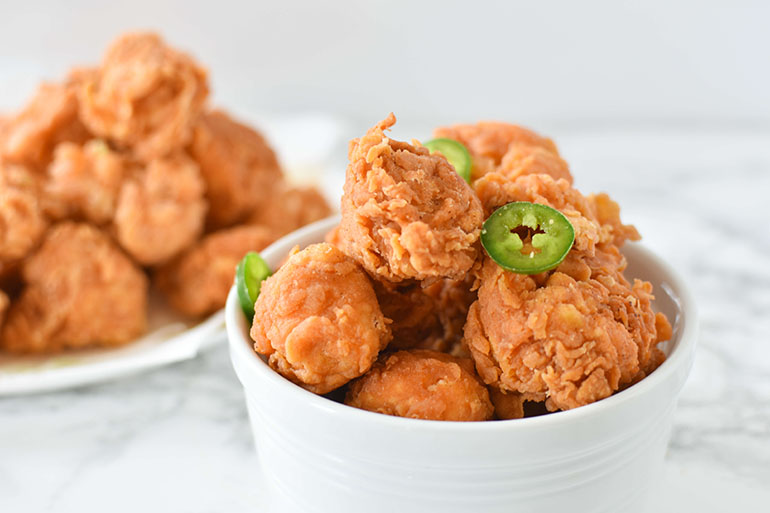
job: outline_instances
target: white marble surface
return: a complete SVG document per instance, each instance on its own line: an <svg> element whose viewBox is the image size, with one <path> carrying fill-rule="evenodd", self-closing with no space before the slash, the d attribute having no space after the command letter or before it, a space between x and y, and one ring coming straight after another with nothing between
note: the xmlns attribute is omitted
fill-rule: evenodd
<svg viewBox="0 0 770 513"><path fill-rule="evenodd" d="M695 365L678 407L662 483L649 510L664 513L758 510L770 504L770 218L770 131L682 130L627 131L562 129L553 132L583 191L607 190L622 204L624 220L637 224L647 244L681 271L694 291L700 311L702 329ZM133 512L137 511L226 512L266 511L267 493L258 467L240 387L232 371L225 346L217 347L192 361L112 383L47 395L0 399L0 512Z"/></svg>

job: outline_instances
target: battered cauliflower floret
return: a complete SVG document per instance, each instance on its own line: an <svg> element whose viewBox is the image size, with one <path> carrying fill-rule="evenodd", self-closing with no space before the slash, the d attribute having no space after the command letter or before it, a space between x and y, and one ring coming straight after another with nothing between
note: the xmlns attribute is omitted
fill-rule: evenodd
<svg viewBox="0 0 770 513"><path fill-rule="evenodd" d="M557 154L539 146L518 145L514 144L503 157L500 165L495 168L494 172L499 173L511 181L522 175L537 174L547 174L556 180L563 179L572 184L573 178L569 170L568 164Z"/></svg>
<svg viewBox="0 0 770 513"><path fill-rule="evenodd" d="M389 349L408 349L417 347L424 343L429 344L436 338L442 336L442 328L436 307L436 299L425 292L418 282L408 282L400 284L395 284L374 279L373 285L381 309L384 316L392 322L389 324L393 337L389 345Z"/></svg>
<svg viewBox="0 0 770 513"><path fill-rule="evenodd" d="M394 338L389 345L389 349L429 349L444 352L452 352L457 350L462 338L464 324L470 304L476 299L476 293L471 291L473 278L461 280L444 279L428 284L422 284L415 282L404 282L397 284L375 280L374 287L381 308L385 317L391 320L390 327Z"/></svg>
<svg viewBox="0 0 770 513"><path fill-rule="evenodd" d="M47 224L42 212L38 197L38 179L24 167L0 161L0 268L7 264L24 257L36 246L44 234Z"/></svg>
<svg viewBox="0 0 770 513"><path fill-rule="evenodd" d="M48 178L44 187L45 207L46 213L54 219L79 218L99 225L111 221L114 215L118 193L124 177L124 160L120 155L112 151L102 140L93 140L82 146L71 143L63 143L56 147L53 160L48 169Z"/></svg>
<svg viewBox="0 0 770 513"><path fill-rule="evenodd" d="M137 170L132 177L126 180L120 190L114 218L114 228L118 242L133 257L142 265L154 265L163 263L194 243L202 232L206 213L206 203L204 197L205 186L197 165L183 153L178 153L166 158L153 160L145 168Z"/></svg>
<svg viewBox="0 0 770 513"><path fill-rule="evenodd" d="M256 304L251 335L255 342L255 351L268 357L269 365L288 379L313 392L323 394L333 390L368 371L380 352L389 342L391 334L380 308L368 277L357 263L329 244L321 243L293 253L287 262L272 276L263 282Z"/></svg>
<svg viewBox="0 0 770 513"><path fill-rule="evenodd" d="M50 160L54 147L61 142L69 141L81 143L88 139L87 131L78 118L78 104L74 84L43 83L39 87L36 94L25 108L15 116L7 119L0 131L0 158L25 165L36 171L43 171Z"/></svg>
<svg viewBox="0 0 770 513"><path fill-rule="evenodd" d="M364 376L352 383L345 399L347 405L375 412L396 416L432 420L457 421L481 421L490 419L494 413L488 392L475 374L471 360L458 358L440 352L424 350L410 350L384 355Z"/></svg>
<svg viewBox="0 0 770 513"><path fill-rule="evenodd" d="M528 148L539 147L558 158L559 154L556 146L553 141L521 126L499 122L483 121L475 124L461 124L437 128L434 132L435 137L449 138L460 142L465 145L472 157L472 180L477 179L501 165L507 153L516 147L524 147ZM554 166L555 158L549 166Z"/></svg>
<svg viewBox="0 0 770 513"><path fill-rule="evenodd" d="M78 91L82 121L92 133L112 141L123 147L130 147L137 156L145 161L165 156L178 150L190 142L194 122L200 113L208 93L206 72L189 57L166 46L158 35L147 33L132 33L118 38L108 49L99 68L95 73L86 75Z"/></svg>
<svg viewBox="0 0 770 513"><path fill-rule="evenodd" d="M606 258L616 260L615 272L607 273L600 269L585 280L578 280L558 270L547 276L544 283L538 284L538 276L523 275L505 271L490 259L486 259L481 272L478 299L471 307L465 329L465 343L470 350L483 381L504 391L525 394L529 400L545 401L549 410L574 408L607 397L624 385L635 381L651 370L650 362L660 356L655 345L671 333L658 332L658 324L667 322L662 315L656 315L651 308L652 291L650 283L637 280L631 286L621 274L626 263L618 253ZM613 245L607 251L618 250Z"/></svg>
<svg viewBox="0 0 770 513"><path fill-rule="evenodd" d="M495 417L499 420L519 419L524 417L524 408L525 396L516 392L504 392L495 386L489 386L488 389L491 401L494 406Z"/></svg>
<svg viewBox="0 0 770 513"><path fill-rule="evenodd" d="M190 153L199 164L207 187L207 196L210 206L208 217L208 224L215 228L226 226L240 221L270 198L283 179L281 170L275 154L261 134L253 129L234 120L221 110L203 114L196 123Z"/></svg>
<svg viewBox="0 0 770 513"><path fill-rule="evenodd" d="M0 290L0 333L2 332L2 328L6 313L10 305L10 300L8 296L4 291Z"/></svg>
<svg viewBox="0 0 770 513"><path fill-rule="evenodd" d="M318 190L312 187L292 187L284 185L272 194L267 200L256 207L248 222L269 227L282 236L310 223L324 218L330 215L332 211L326 200Z"/></svg>
<svg viewBox="0 0 770 513"><path fill-rule="evenodd" d="M395 123L395 117L391 114L363 137L351 142L342 203L341 237L345 253L357 260L370 274L394 282L410 279L462 278L475 262L478 252L478 240L484 213L476 195L443 156L429 153L426 148L388 139L383 132Z"/></svg>
<svg viewBox="0 0 770 513"><path fill-rule="evenodd" d="M233 282L236 266L248 251L260 251L276 239L276 234L268 228L259 226L238 226L209 234L184 253L159 269L155 277L160 289L173 307L178 311L189 316L201 316L215 311L223 307Z"/></svg>
<svg viewBox="0 0 770 513"><path fill-rule="evenodd" d="M576 235L574 248L591 252L596 244L610 242L620 245L627 239L638 240L640 236L633 226L624 225L620 222L618 205L604 194L586 197L564 180L554 180L551 176L543 174L524 175L512 180L496 172L485 175L475 183L475 189L489 215L499 207L514 201L525 201L547 205L562 212L572 224L575 229Z"/></svg>
<svg viewBox="0 0 770 513"><path fill-rule="evenodd" d="M91 346L114 346L129 342L143 333L146 327L147 295L147 277L106 235L92 226L67 222L53 227L48 233L42 245L23 265L24 289L9 309L0 338L0 348L13 353L45 353Z"/></svg>
<svg viewBox="0 0 770 513"><path fill-rule="evenodd" d="M324 238L325 242L338 248L338 249L342 249L342 242L340 230L340 226L338 225L327 232Z"/></svg>

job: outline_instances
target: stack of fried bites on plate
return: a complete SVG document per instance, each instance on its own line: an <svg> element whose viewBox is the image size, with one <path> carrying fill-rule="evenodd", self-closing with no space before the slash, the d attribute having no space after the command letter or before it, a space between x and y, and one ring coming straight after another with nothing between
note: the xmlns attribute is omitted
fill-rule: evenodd
<svg viewBox="0 0 770 513"><path fill-rule="evenodd" d="M634 227L621 224L618 205L604 194L585 196L573 187L571 172L552 141L515 125L488 122L437 129L436 137L462 144L470 168L463 174L446 158L415 141L411 144L390 139L384 132L396 122L393 114L351 143L342 204L342 223L326 236L326 242L295 250L285 264L263 283L256 303L251 333L258 353L266 356L271 367L300 386L322 395L341 388L347 405L390 415L437 420L477 420L521 418L529 407L538 412L570 409L605 398L645 377L666 358L656 345L670 337L671 329L666 317L652 311L652 285L636 279L632 284L622 275L627 263L618 248L628 239L640 238ZM510 203L526 212L547 209L569 226L570 237L562 255L546 271L513 272L491 257L484 238L491 215ZM534 253L550 228L526 221L514 255L525 238ZM507 244L508 228L496 244Z"/></svg>
<svg viewBox="0 0 770 513"><path fill-rule="evenodd" d="M121 36L108 49L99 67L74 69L63 82L42 84L28 105L18 114L0 118L0 350L22 353L46 353L72 348L121 345L138 337L147 329L148 291L154 282L177 312L194 319L223 307L239 258L249 250L259 250L282 235L330 213L328 205L315 188L295 188L287 184L273 150L257 131L206 105L209 90L206 71L190 57L169 47L155 34L140 33Z"/></svg>

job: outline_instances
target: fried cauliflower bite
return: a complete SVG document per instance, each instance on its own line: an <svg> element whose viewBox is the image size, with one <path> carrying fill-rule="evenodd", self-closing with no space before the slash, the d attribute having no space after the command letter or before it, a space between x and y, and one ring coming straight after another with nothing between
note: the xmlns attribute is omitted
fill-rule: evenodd
<svg viewBox="0 0 770 513"><path fill-rule="evenodd" d="M499 420L519 419L524 417L524 404L525 400L524 395L514 392L504 392L494 386L489 386L488 389L491 401L494 407L495 417Z"/></svg>
<svg viewBox="0 0 770 513"><path fill-rule="evenodd" d="M442 328L436 307L436 300L422 289L419 282L409 282L398 284L377 280L373 280L374 290L380 307L384 316L391 321L389 325L393 336L388 348L395 349L408 349L417 347L423 344L429 345L437 338L443 338Z"/></svg>
<svg viewBox="0 0 770 513"><path fill-rule="evenodd" d="M500 173L510 181L522 175L537 174L546 174L557 180L563 179L572 184L573 178L569 170L568 164L557 154L539 146L518 145L513 144L503 157L500 165L495 168L493 172Z"/></svg>
<svg viewBox="0 0 770 513"><path fill-rule="evenodd" d="M205 186L197 165L183 153L178 153L165 158L153 160L144 168L140 168L124 182L119 193L114 218L114 229L118 242L135 260L144 265L155 265L163 263L193 244L202 233L206 210L204 195Z"/></svg>
<svg viewBox="0 0 770 513"><path fill-rule="evenodd" d="M310 223L324 218L330 215L332 211L324 196L314 187L294 187L283 185L263 202L254 209L247 223L268 226L282 236Z"/></svg>
<svg viewBox="0 0 770 513"><path fill-rule="evenodd" d="M477 245L484 213L476 195L443 156L431 153L425 148L389 139L383 132L396 122L392 112L387 118L369 130L365 136L351 142L342 203L341 237L345 252L356 260L372 275L394 282L410 279L462 278L474 263L478 253Z"/></svg>
<svg viewBox="0 0 770 513"><path fill-rule="evenodd" d="M369 278L356 262L331 245L321 242L292 254L287 262L272 276L263 282L255 307L255 313L251 333L256 351L268 357L269 365L282 375L306 389L319 394L330 392L367 372L391 337L387 322L381 311Z"/></svg>
<svg viewBox="0 0 770 513"><path fill-rule="evenodd" d="M59 143L69 141L77 143L85 142L88 137L88 132L78 118L78 104L74 84L43 83L39 87L35 95L26 107L15 116L7 118L0 130L0 158L27 166L34 171L43 171L50 160L54 147Z"/></svg>
<svg viewBox="0 0 770 513"><path fill-rule="evenodd" d="M489 173L475 183L475 189L487 213L490 214L499 207L514 201L526 201L548 205L562 212L572 224L576 231L575 249L591 251L596 244L610 242L620 246L626 239L637 240L641 237L633 226L622 224L619 217L619 206L605 194L585 197L565 180L554 180L551 176L544 174L524 175L511 180L498 173Z"/></svg>
<svg viewBox="0 0 770 513"><path fill-rule="evenodd" d="M101 231L89 225L67 222L55 226L48 232L41 247L24 262L22 272L25 285L18 299L13 302L7 314L0 338L0 348L13 353L47 353L70 349L94 346L114 346L126 343L141 335L146 329L148 283L145 274Z"/></svg>
<svg viewBox="0 0 770 513"><path fill-rule="evenodd" d="M532 148L540 148L557 157L553 160L543 155L535 162L539 166L543 165L541 161L545 160L551 168L563 166L569 176L566 164L558 158L559 154L556 146L553 141L523 127L507 123L487 121L483 121L475 124L461 124L445 127L440 127L434 130L434 137L449 138L455 140L465 145L472 157L472 180L477 179L501 165L507 153L515 148L524 153L537 153ZM525 167L531 167L533 163L527 163Z"/></svg>
<svg viewBox="0 0 770 513"><path fill-rule="evenodd" d="M389 415L430 420L459 421L482 421L492 418L493 408L488 392L475 374L471 360L458 358L440 352L424 350L410 350L383 355L368 373L351 384L345 399L345 404L358 408Z"/></svg>
<svg viewBox="0 0 770 513"><path fill-rule="evenodd" d="M230 225L240 221L270 198L283 180L282 172L275 154L261 134L249 127L236 121L221 111L205 112L197 121L190 150L192 156L199 163L207 188L207 196L210 206L207 223L214 228Z"/></svg>
<svg viewBox="0 0 770 513"><path fill-rule="evenodd" d="M653 361L661 356L655 345L671 332L658 331L658 325L666 321L662 314L655 315L651 306L652 292L650 283L637 280L631 286L621 274L626 262L614 246L596 248L594 257L587 257L590 276L580 281L558 269L550 275L530 276L505 271L490 259L486 259L481 272L478 300L471 306L465 328L465 343L474 358L478 372L486 383L507 392L525 394L528 400L545 401L549 411L574 408L609 396L624 385L635 381L651 370ZM603 266L591 270L591 259L604 260Z"/></svg>
<svg viewBox="0 0 770 513"><path fill-rule="evenodd" d="M206 72L189 57L168 47L159 36L149 33L132 33L121 36L109 47L98 70L92 74L86 74L78 91L81 119L90 131L100 137L113 141L122 147L130 147L139 158L146 161L165 156L179 150L190 141L194 122L202 110L208 91Z"/></svg>
<svg viewBox="0 0 770 513"><path fill-rule="evenodd" d="M342 248L342 241L340 231L340 226L338 225L325 234L324 241L325 242L340 249Z"/></svg>
<svg viewBox="0 0 770 513"><path fill-rule="evenodd" d="M400 285L374 279L374 289L383 313L391 322L390 327L394 338L389 345L389 349L427 349L450 353L457 350L462 338L464 324L470 304L476 299L476 294L471 289L473 277L461 280L444 279L428 284L421 284L417 282L402 282Z"/></svg>
<svg viewBox="0 0 770 513"><path fill-rule="evenodd" d="M38 199L38 179L24 167L0 161L0 268L26 256L38 243L44 234L47 224Z"/></svg>
<svg viewBox="0 0 770 513"><path fill-rule="evenodd" d="M10 305L10 300L7 294L2 290L0 290L0 333L2 333L2 328L6 313Z"/></svg>
<svg viewBox="0 0 770 513"><path fill-rule="evenodd" d="M268 228L260 226L238 226L209 234L181 255L159 269L155 276L160 289L173 307L185 315L194 317L211 313L223 307L233 282L236 266L247 252L262 250L276 239L276 234Z"/></svg>
<svg viewBox="0 0 770 513"><path fill-rule="evenodd" d="M78 218L100 225L111 221L114 215L118 195L124 176L124 160L120 155L112 151L102 140L92 140L82 146L72 143L62 143L56 147L53 160L48 169L48 176L44 186L45 211L52 219Z"/></svg>

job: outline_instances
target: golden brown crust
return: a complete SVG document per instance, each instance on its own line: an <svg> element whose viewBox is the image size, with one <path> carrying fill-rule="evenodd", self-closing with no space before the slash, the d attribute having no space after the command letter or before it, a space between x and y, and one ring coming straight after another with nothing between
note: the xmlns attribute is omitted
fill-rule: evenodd
<svg viewBox="0 0 770 513"><path fill-rule="evenodd" d="M329 216L332 211L324 196L314 187L293 187L286 185L278 186L276 191L255 209L249 219L248 223L266 226L275 231L280 237L301 227Z"/></svg>
<svg viewBox="0 0 770 513"><path fill-rule="evenodd" d="M114 229L118 242L136 261L144 265L156 265L164 263L194 243L202 233L206 210L204 195L204 184L197 165L183 153L178 153L165 158L153 160L145 167L135 170L132 176L123 183L118 198L114 220Z"/></svg>
<svg viewBox="0 0 770 513"><path fill-rule="evenodd" d="M411 279L462 278L471 267L477 257L477 245L483 214L478 198L442 155L429 153L426 148L388 139L384 132L396 122L391 113L387 118L369 130L365 136L351 142L342 203L341 236L346 253L357 260L371 275L395 282Z"/></svg>
<svg viewBox="0 0 770 513"><path fill-rule="evenodd" d="M184 253L159 269L154 277L160 289L173 307L178 311L189 316L201 316L215 311L223 307L233 282L236 266L248 251L260 251L276 239L276 234L266 227L258 226L238 226L209 234Z"/></svg>
<svg viewBox="0 0 770 513"><path fill-rule="evenodd" d="M95 346L116 346L133 340L146 329L147 294L147 277L104 233L86 224L63 223L53 227L48 233L41 247L23 264L24 289L9 309L0 338L0 346L6 351L20 353L48 353L68 349Z"/></svg>
<svg viewBox="0 0 770 513"><path fill-rule="evenodd" d="M129 33L118 38L108 49L98 70L82 75L82 83L78 89L81 119L91 132L125 147L131 147L134 154L144 161L162 157L179 150L190 141L193 123L201 111L208 92L206 72L187 55L169 48L155 33Z"/></svg>
<svg viewBox="0 0 770 513"><path fill-rule="evenodd" d="M504 392L494 386L489 386L488 388L491 401L494 406L495 417L500 420L520 419L524 417L524 404L525 400L524 395L514 392Z"/></svg>
<svg viewBox="0 0 770 513"><path fill-rule="evenodd" d="M574 408L607 397L627 383L634 381L660 354L654 351L658 338L656 331L656 316L651 307L651 285L637 280L631 285L621 276L625 263L618 253L614 273L605 273L600 269L591 269L590 278L579 281L558 270L546 278L542 285L537 284L543 277L521 275L505 271L490 259L486 260L482 270L478 301L471 306L465 330L465 341L471 351L480 374L486 383L497 386L503 390L527 394L531 400L545 400L549 410Z"/></svg>
<svg viewBox="0 0 770 513"><path fill-rule="evenodd" d="M352 383L346 396L345 403L354 407L394 416L432 420L459 421L479 421L491 419L493 408L488 392L475 374L471 360L457 358L440 352L424 350L410 350L383 355L367 374Z"/></svg>
<svg viewBox="0 0 770 513"><path fill-rule="evenodd" d="M453 139L462 143L468 149L473 161L472 172L472 177L474 181L487 173L495 170L504 161L506 154L518 147L539 147L558 158L559 154L556 146L551 140L523 127L507 123L488 121L483 121L475 124L459 124L451 126L437 128L434 132L434 137L443 137Z"/></svg>
<svg viewBox="0 0 770 513"><path fill-rule="evenodd" d="M255 130L233 119L221 111L213 111L202 114L197 121L190 150L192 156L199 163L203 177L206 183L206 193L210 206L207 224L213 228L228 226L243 220L247 215L257 210L261 210L266 202L273 196L282 184L283 176L275 154L261 134Z"/></svg>
<svg viewBox="0 0 770 513"><path fill-rule="evenodd" d="M59 143L69 141L81 143L88 139L87 131L78 118L78 104L74 84L43 83L39 87L35 95L21 112L5 121L0 132L0 157L8 161L23 164L36 171L43 171L50 160L54 147Z"/></svg>
<svg viewBox="0 0 770 513"><path fill-rule="evenodd" d="M487 213L491 214L497 208L513 201L527 201L547 205L562 212L575 229L575 248L590 253L597 244L611 242L619 246L628 238L634 240L638 239L638 234L633 226L622 224L619 218L619 209L612 209L611 205L617 206L607 195L603 195L585 197L565 180L554 180L551 176L543 174L524 175L512 180L497 172L487 174L475 183L475 189ZM601 206L601 217L597 205Z"/></svg>
<svg viewBox="0 0 770 513"><path fill-rule="evenodd" d="M2 290L0 290L0 335L2 332L2 327L5 319L6 313L10 305L10 300L7 294Z"/></svg>
<svg viewBox="0 0 770 513"><path fill-rule="evenodd" d="M47 226L47 222L43 214L38 196L39 179L24 167L0 161L0 268L7 266L24 257L36 246L42 237Z"/></svg>
<svg viewBox="0 0 770 513"><path fill-rule="evenodd" d="M324 242L328 243L338 248L338 249L342 249L342 242L340 230L340 226L338 225L327 232L324 238Z"/></svg>
<svg viewBox="0 0 770 513"><path fill-rule="evenodd" d="M547 174L556 180L563 179L572 184L573 178L569 170L568 164L557 154L539 146L519 145L512 145L503 157L501 163L494 171L504 175L508 180L513 180L519 176L534 174Z"/></svg>
<svg viewBox="0 0 770 513"><path fill-rule="evenodd" d="M477 296L472 289L473 279L470 275L465 279L460 280L442 279L432 283L406 282L395 284L386 281L374 280L374 288L384 315L391 320L390 327L393 333L393 339L389 345L389 349L426 349L449 353L461 353L460 344L468 309Z"/></svg>
<svg viewBox="0 0 770 513"><path fill-rule="evenodd" d="M112 220L116 208L117 196L125 174L125 160L117 153L113 151L102 140L92 140L82 146L72 143L62 143L55 148L53 160L48 168L48 178L44 186L44 209L49 217L59 220L71 218L84 220L98 225L107 223Z"/></svg>
<svg viewBox="0 0 770 513"><path fill-rule="evenodd" d="M322 395L365 373L391 338L391 334L380 308L368 277L354 261L329 244L320 243L292 254L288 261L271 277L264 282L255 306L255 315L251 332L256 351L269 357L270 366L289 379L309 390Z"/></svg>

